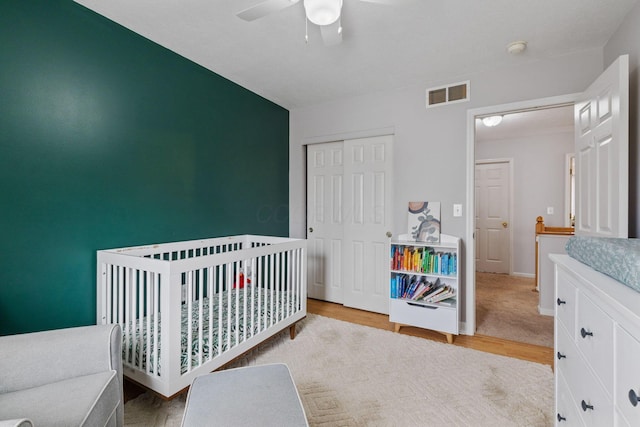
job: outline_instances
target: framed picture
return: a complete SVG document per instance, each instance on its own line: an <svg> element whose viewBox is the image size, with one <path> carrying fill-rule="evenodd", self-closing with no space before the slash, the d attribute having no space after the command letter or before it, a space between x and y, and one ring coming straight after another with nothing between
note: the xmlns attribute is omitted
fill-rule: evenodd
<svg viewBox="0 0 640 427"><path fill-rule="evenodd" d="M408 232L414 240L422 242L439 242L441 226L440 219L441 213L440 206L440 202L409 202L408 207Z"/></svg>

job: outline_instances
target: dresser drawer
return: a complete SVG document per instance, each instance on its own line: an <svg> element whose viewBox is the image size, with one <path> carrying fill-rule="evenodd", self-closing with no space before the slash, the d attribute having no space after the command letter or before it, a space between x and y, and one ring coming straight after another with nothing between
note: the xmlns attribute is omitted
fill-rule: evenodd
<svg viewBox="0 0 640 427"><path fill-rule="evenodd" d="M604 389L574 343L570 341L570 337L559 329L558 334L558 346L556 351L567 357L558 359L556 354L557 374L562 376L568 385L569 391L573 397L574 405L578 408L578 412L585 425L592 426L609 426L613 417L613 402L609 395ZM561 346L565 347L564 351Z"/></svg>
<svg viewBox="0 0 640 427"><path fill-rule="evenodd" d="M578 292L578 308L576 328L576 342L579 349L584 355L589 364L596 373L608 393L613 396L613 341L614 325L613 320L594 304L594 302L582 292Z"/></svg>
<svg viewBox="0 0 640 427"><path fill-rule="evenodd" d="M640 398L640 342L635 339L625 330L621 327L617 325L616 332L617 336L616 357L616 373L615 404L628 425L640 425L640 402L636 401ZM621 421L621 425L626 424ZM632 402L636 403L635 407Z"/></svg>
<svg viewBox="0 0 640 427"><path fill-rule="evenodd" d="M578 350L573 339L563 327L557 327L555 332L556 336L556 343L554 359L555 369L556 372L562 372L565 377L568 376L579 378L582 373L580 370L582 365L580 363ZM576 371L572 375L571 371Z"/></svg>
<svg viewBox="0 0 640 427"><path fill-rule="evenodd" d="M584 425L577 406L575 404L575 400L570 392L567 384L561 372L557 372L556 375L557 386L556 401L556 410L555 419L556 425L560 427L568 426L580 426Z"/></svg>
<svg viewBox="0 0 640 427"><path fill-rule="evenodd" d="M555 303L556 311L556 321L560 322L569 332L574 333L575 329L575 322L577 298L577 290L576 286L573 282L575 279L567 272L559 268L557 270L556 299Z"/></svg>
<svg viewBox="0 0 640 427"><path fill-rule="evenodd" d="M457 311L455 307L450 307L438 306L440 307L422 305L401 299L390 299L390 305L389 320L392 322L410 325L454 334L458 334L458 326Z"/></svg>

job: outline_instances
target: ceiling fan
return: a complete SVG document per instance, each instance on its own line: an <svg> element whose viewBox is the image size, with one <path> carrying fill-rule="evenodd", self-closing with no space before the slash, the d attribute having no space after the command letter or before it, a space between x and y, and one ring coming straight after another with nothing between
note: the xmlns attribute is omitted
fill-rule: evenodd
<svg viewBox="0 0 640 427"><path fill-rule="evenodd" d="M325 45L333 45L341 43L342 39L341 12L343 0L303 0L303 4L305 11L306 19L310 22L320 27L323 40ZM252 21L265 16L271 13L284 9L299 2L299 0L266 0L238 13L237 16L242 19L248 21ZM366 2L382 4L393 4L395 0L359 0ZM308 42L308 34L305 37Z"/></svg>

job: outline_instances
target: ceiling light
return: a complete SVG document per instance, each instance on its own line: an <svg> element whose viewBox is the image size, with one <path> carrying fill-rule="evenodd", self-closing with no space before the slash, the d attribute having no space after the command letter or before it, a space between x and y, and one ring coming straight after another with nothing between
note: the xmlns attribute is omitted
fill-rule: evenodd
<svg viewBox="0 0 640 427"><path fill-rule="evenodd" d="M482 118L482 121L484 125L488 127L492 127L496 126L500 124L504 116L500 115L496 115L494 116L490 116Z"/></svg>
<svg viewBox="0 0 640 427"><path fill-rule="evenodd" d="M342 4L342 0L304 0L304 6L306 13L307 19L314 24L323 26L332 24L337 21L340 15Z"/></svg>
<svg viewBox="0 0 640 427"><path fill-rule="evenodd" d="M525 41L515 41L507 45L507 51L511 54L512 54L516 55L521 53L525 50L527 46L527 42Z"/></svg>

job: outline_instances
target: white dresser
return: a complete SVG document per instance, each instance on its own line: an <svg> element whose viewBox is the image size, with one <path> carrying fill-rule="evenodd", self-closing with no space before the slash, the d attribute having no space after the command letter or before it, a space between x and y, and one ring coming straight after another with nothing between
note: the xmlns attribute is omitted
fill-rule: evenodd
<svg viewBox="0 0 640 427"><path fill-rule="evenodd" d="M551 260L555 263L555 358L556 426L640 426L640 293L566 255L550 255Z"/></svg>

